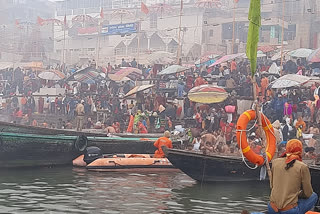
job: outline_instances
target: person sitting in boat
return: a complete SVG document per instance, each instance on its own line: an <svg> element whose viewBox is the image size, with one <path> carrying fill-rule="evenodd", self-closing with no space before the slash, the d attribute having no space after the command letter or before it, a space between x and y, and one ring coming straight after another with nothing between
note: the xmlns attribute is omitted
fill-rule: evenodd
<svg viewBox="0 0 320 214"><path fill-rule="evenodd" d="M307 165L302 162L302 157L303 147L301 141L293 139L288 141L286 145L286 151L282 154L280 158L272 160L272 178L270 182L271 189L270 202L268 205L268 214L285 213L305 213L313 208L318 200L317 194L313 192L310 173Z"/></svg>
<svg viewBox="0 0 320 214"><path fill-rule="evenodd" d="M154 157L157 158L161 158L165 157L165 155L162 149L162 146L165 146L169 148L173 148L172 143L173 142L169 139L170 137L170 133L169 131L165 131L164 134L164 136L159 138L154 144L154 146L158 149L155 152Z"/></svg>
<svg viewBox="0 0 320 214"><path fill-rule="evenodd" d="M200 151L200 148L202 143L201 136L199 135L195 138L194 139L192 143L193 145L193 149L191 150L196 151L198 151L196 152Z"/></svg>

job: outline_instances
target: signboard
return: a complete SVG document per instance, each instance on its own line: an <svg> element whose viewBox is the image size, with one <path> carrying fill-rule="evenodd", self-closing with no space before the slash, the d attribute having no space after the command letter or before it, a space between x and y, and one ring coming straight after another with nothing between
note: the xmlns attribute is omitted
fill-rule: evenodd
<svg viewBox="0 0 320 214"><path fill-rule="evenodd" d="M125 23L125 24L107 25L102 27L101 35L122 35L126 34L137 33L138 28L138 24L136 23Z"/></svg>

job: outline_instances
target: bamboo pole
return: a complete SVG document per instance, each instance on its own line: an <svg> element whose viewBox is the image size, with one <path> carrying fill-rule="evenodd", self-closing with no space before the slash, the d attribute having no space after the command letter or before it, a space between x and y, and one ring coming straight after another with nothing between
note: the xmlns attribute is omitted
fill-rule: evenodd
<svg viewBox="0 0 320 214"><path fill-rule="evenodd" d="M177 64L179 64L181 55L181 30L182 20L183 4L183 0L181 0L180 5L180 11L179 26L178 39L178 43L177 58Z"/></svg>
<svg viewBox="0 0 320 214"><path fill-rule="evenodd" d="M96 69L98 69L98 65L100 56L100 48L101 34L101 23L103 22L99 21L98 32L97 50L96 65Z"/></svg>
<svg viewBox="0 0 320 214"><path fill-rule="evenodd" d="M280 69L280 73L282 76L283 68L283 57L284 53L283 49L284 41L284 26L285 10L285 0L282 0L282 24L281 39L281 60Z"/></svg>
<svg viewBox="0 0 320 214"><path fill-rule="evenodd" d="M258 130L259 134L262 139L262 144L266 157L266 163L265 163L270 182L271 182L272 178L272 174L271 169L269 163L268 156L266 152L267 145L266 136L262 126L261 113L261 107L259 102L258 101L257 96L256 83L256 79L254 75L251 79L253 87L253 96L255 104L255 109L257 121L258 126Z"/></svg>

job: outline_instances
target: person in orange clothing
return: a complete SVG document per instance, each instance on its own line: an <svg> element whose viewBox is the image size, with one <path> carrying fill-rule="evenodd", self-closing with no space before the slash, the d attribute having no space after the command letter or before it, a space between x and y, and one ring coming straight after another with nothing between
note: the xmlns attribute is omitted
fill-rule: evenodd
<svg viewBox="0 0 320 214"><path fill-rule="evenodd" d="M302 132L305 132L306 128L306 124L303 120L301 116L297 119L299 120L297 121L295 126L297 130L299 127L300 126L302 126Z"/></svg>
<svg viewBox="0 0 320 214"><path fill-rule="evenodd" d="M139 133L142 134L147 134L148 132L146 128L140 120L138 123L138 125Z"/></svg>
<svg viewBox="0 0 320 214"><path fill-rule="evenodd" d="M232 72L236 71L237 67L237 63L236 63L235 59L231 61L231 72Z"/></svg>
<svg viewBox="0 0 320 214"><path fill-rule="evenodd" d="M208 82L204 80L201 76L198 76L195 81L194 86L196 87L202 85L208 84Z"/></svg>
<svg viewBox="0 0 320 214"><path fill-rule="evenodd" d="M261 79L261 91L263 98L266 94L266 90L269 84L269 79L266 77L265 77Z"/></svg>
<svg viewBox="0 0 320 214"><path fill-rule="evenodd" d="M170 133L169 131L165 131L164 133L164 137L160 137L154 144L154 146L158 149L155 151L154 158L161 158L165 157L165 155L162 149L162 146L165 146L169 148L173 148L172 143L173 142L169 139L170 137Z"/></svg>

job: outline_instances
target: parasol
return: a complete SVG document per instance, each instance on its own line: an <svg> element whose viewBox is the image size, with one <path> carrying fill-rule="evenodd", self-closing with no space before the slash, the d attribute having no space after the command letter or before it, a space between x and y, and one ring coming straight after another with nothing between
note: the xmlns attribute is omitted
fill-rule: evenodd
<svg viewBox="0 0 320 214"><path fill-rule="evenodd" d="M76 74L74 75L74 79L79 82L88 83L86 84L91 84L95 83L96 78L99 76L99 73L95 71L91 70L89 70L89 71L81 73Z"/></svg>
<svg viewBox="0 0 320 214"><path fill-rule="evenodd" d="M272 51L276 50L276 47L271 45L266 45L264 46L259 46L257 50L260 51L262 51L264 53L272 52Z"/></svg>
<svg viewBox="0 0 320 214"><path fill-rule="evenodd" d="M64 79L65 77L65 75L61 72L57 70L46 70L48 71L44 71L40 73L39 73L38 77L45 80L55 80L55 81Z"/></svg>
<svg viewBox="0 0 320 214"><path fill-rule="evenodd" d="M228 98L228 93L222 88L210 85L200 85L202 86L198 86L191 89L188 94L188 98L192 101L198 103L210 104L214 103L218 103L222 102Z"/></svg>
<svg viewBox="0 0 320 214"><path fill-rule="evenodd" d="M164 75L168 75L177 73L185 71L189 69L189 68L183 66L177 65L172 65L170 66L158 73L159 76Z"/></svg>
<svg viewBox="0 0 320 214"><path fill-rule="evenodd" d="M230 61L237 58L241 57L245 57L245 54L243 53L240 53L236 54L226 55L217 60L217 61L209 66L210 67L220 64L224 62Z"/></svg>
<svg viewBox="0 0 320 214"><path fill-rule="evenodd" d="M137 86L135 87L127 93L124 97L127 97L135 94L139 92L141 92L150 88L154 87L153 83L152 85L147 85Z"/></svg>
<svg viewBox="0 0 320 214"><path fill-rule="evenodd" d="M308 59L308 61L313 63L320 62L320 48L319 48L315 50L308 56L307 61Z"/></svg>
<svg viewBox="0 0 320 214"><path fill-rule="evenodd" d="M281 51L278 52L272 56L271 60L274 61L281 59ZM284 50L283 52L283 56L289 52L288 50Z"/></svg>
<svg viewBox="0 0 320 214"><path fill-rule="evenodd" d="M201 58L196 61L195 60L195 65L205 64L210 61L213 63L209 63L211 64L215 63L213 62L212 61L215 61L216 58L220 56L219 55L213 54L208 54L201 57Z"/></svg>
<svg viewBox="0 0 320 214"><path fill-rule="evenodd" d="M271 83L269 84L272 85L273 90L274 89L288 88L292 87L299 86L309 81L310 79L309 77L295 74L287 74L289 75L285 75L276 80Z"/></svg>
<svg viewBox="0 0 320 214"><path fill-rule="evenodd" d="M164 51L156 51L158 52L154 52L147 57L147 60L152 64L169 64L175 61L176 57L171 53Z"/></svg>
<svg viewBox="0 0 320 214"><path fill-rule="evenodd" d="M134 80L142 76L142 71L136 68L130 67L125 67L121 69L120 70L113 74L109 74L109 78L114 81L120 81L126 77L130 78L130 79Z"/></svg>
<svg viewBox="0 0 320 214"><path fill-rule="evenodd" d="M305 58L309 56L313 51L310 49L302 48L300 48L289 52L288 55L292 57L303 58Z"/></svg>
<svg viewBox="0 0 320 214"><path fill-rule="evenodd" d="M196 2L196 6L200 8L221 8L222 4L220 0L199 0Z"/></svg>

